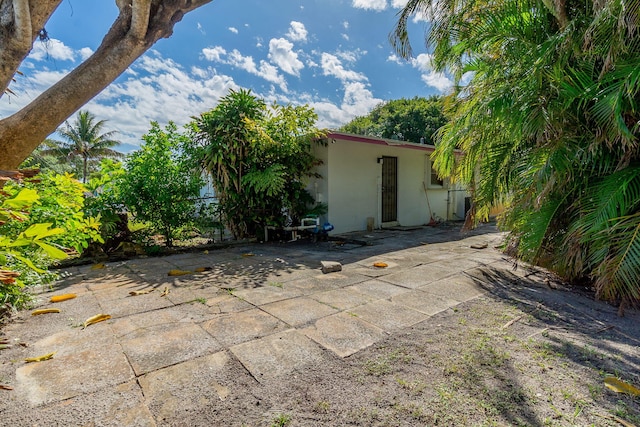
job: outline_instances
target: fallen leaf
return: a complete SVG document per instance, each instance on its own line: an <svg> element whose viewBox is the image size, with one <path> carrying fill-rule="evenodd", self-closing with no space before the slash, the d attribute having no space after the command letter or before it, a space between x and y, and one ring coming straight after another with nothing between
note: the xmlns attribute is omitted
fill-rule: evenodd
<svg viewBox="0 0 640 427"><path fill-rule="evenodd" d="M388 264L383 262L375 262L374 261L373 266L379 268L384 268L388 267Z"/></svg>
<svg viewBox="0 0 640 427"><path fill-rule="evenodd" d="M56 352L53 352L48 354L36 357L23 359L27 363L39 362L47 360L52 359L55 353Z"/></svg>
<svg viewBox="0 0 640 427"><path fill-rule="evenodd" d="M618 393L626 393L635 396L640 396L640 389L615 377L611 376L605 378L604 381L606 387Z"/></svg>
<svg viewBox="0 0 640 427"><path fill-rule="evenodd" d="M85 321L83 325L83 329L89 326L90 325L110 319L111 319L111 316L107 314L99 314L89 318Z"/></svg>
<svg viewBox="0 0 640 427"><path fill-rule="evenodd" d="M168 276L179 276L191 274L193 273L190 271L186 271L177 269L173 269L168 272Z"/></svg>
<svg viewBox="0 0 640 427"><path fill-rule="evenodd" d="M103 269L105 268L105 264L103 263L99 263L91 266L91 268L92 270Z"/></svg>
<svg viewBox="0 0 640 427"><path fill-rule="evenodd" d="M251 253L243 253L242 256L245 257L251 257L256 255L252 253Z"/></svg>
<svg viewBox="0 0 640 427"><path fill-rule="evenodd" d="M12 387L5 385L0 384L0 389L3 390L13 390L13 387Z"/></svg>
<svg viewBox="0 0 640 427"><path fill-rule="evenodd" d="M212 270L212 267L200 267L195 269L196 272L203 272Z"/></svg>
<svg viewBox="0 0 640 427"><path fill-rule="evenodd" d="M475 249L485 249L488 247L488 243L477 243L479 244L474 244L470 245L470 248Z"/></svg>
<svg viewBox="0 0 640 427"><path fill-rule="evenodd" d="M168 286L165 286L165 287L163 291L160 296L162 297L167 296L170 292Z"/></svg>
<svg viewBox="0 0 640 427"><path fill-rule="evenodd" d="M60 309L54 308L48 308L46 309L40 309L34 310L31 314L33 315L32 316L50 313L60 313L61 311Z"/></svg>
<svg viewBox="0 0 640 427"><path fill-rule="evenodd" d="M7 344L0 344L0 350L2 350L7 349L12 347L11 345Z"/></svg>
<svg viewBox="0 0 640 427"><path fill-rule="evenodd" d="M60 302L76 298L77 295L75 294L62 294L64 295L60 295L51 297L50 302Z"/></svg>
<svg viewBox="0 0 640 427"><path fill-rule="evenodd" d="M146 290L141 290L131 291L128 293L132 296L137 296L147 294L154 291L154 289L148 289Z"/></svg>

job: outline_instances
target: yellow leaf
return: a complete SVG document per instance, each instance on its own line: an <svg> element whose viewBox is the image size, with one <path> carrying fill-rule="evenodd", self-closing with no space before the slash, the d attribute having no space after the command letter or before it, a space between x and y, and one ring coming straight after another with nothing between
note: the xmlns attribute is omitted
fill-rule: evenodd
<svg viewBox="0 0 640 427"><path fill-rule="evenodd" d="M39 309L35 310L31 313L32 315L33 316L50 313L60 313L61 311L60 309L54 308L49 308L47 309Z"/></svg>
<svg viewBox="0 0 640 427"><path fill-rule="evenodd" d="M245 257L251 257L256 255L252 253L251 253L243 253L242 256Z"/></svg>
<svg viewBox="0 0 640 427"><path fill-rule="evenodd" d="M106 267L104 263L99 263L91 266L91 268L92 270L103 269Z"/></svg>
<svg viewBox="0 0 640 427"><path fill-rule="evenodd" d="M195 269L195 272L203 272L212 270L212 267L200 267Z"/></svg>
<svg viewBox="0 0 640 427"><path fill-rule="evenodd" d="M174 270L170 270L168 273L168 276L179 276L191 274L193 273L191 271L187 271L175 269Z"/></svg>
<svg viewBox="0 0 640 427"><path fill-rule="evenodd" d="M84 328L88 327L90 325L107 320L111 318L111 316L107 314L99 314L89 318L84 322L83 327Z"/></svg>
<svg viewBox="0 0 640 427"><path fill-rule="evenodd" d="M52 359L55 353L55 352L37 357L23 359L27 363L39 362L47 360Z"/></svg>
<svg viewBox="0 0 640 427"><path fill-rule="evenodd" d="M148 290L144 290L132 291L128 293L132 296L137 296L147 294L154 291L154 289L146 289Z"/></svg>
<svg viewBox="0 0 640 427"><path fill-rule="evenodd" d="M165 287L163 291L160 296L162 297L167 296L170 292L168 286L165 286Z"/></svg>
<svg viewBox="0 0 640 427"><path fill-rule="evenodd" d="M383 262L376 262L372 264L374 265L372 266L379 268L385 268L389 265Z"/></svg>
<svg viewBox="0 0 640 427"><path fill-rule="evenodd" d="M618 393L626 393L635 396L640 396L640 390L632 385L625 382L615 377L611 376L605 378L604 381L606 387Z"/></svg>
<svg viewBox="0 0 640 427"><path fill-rule="evenodd" d="M60 295L51 297L50 302L59 302L71 299L76 298L77 295L75 294L62 294L64 295Z"/></svg>

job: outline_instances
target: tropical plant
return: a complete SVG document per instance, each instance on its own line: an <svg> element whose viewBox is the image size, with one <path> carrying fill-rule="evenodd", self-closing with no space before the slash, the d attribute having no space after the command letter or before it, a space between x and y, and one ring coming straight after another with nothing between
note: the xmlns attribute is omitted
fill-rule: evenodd
<svg viewBox="0 0 640 427"><path fill-rule="evenodd" d="M34 150L28 158L20 165L20 169L36 168L43 172L53 172L57 174L73 173L80 175L82 169L81 164L74 159L71 159L66 155L59 152L61 142L53 139L48 138Z"/></svg>
<svg viewBox="0 0 640 427"><path fill-rule="evenodd" d="M257 230L266 225L281 225L285 220L285 210L294 218L301 217L313 202L311 195L305 190L305 180L316 161L311 151L312 145L324 134L315 127L317 116L309 106L274 105L267 107L266 103L247 90L233 91L222 98L216 108L202 114L192 122L193 138L197 144L194 156L200 160L212 178L223 221L236 239L255 234Z"/></svg>
<svg viewBox="0 0 640 427"><path fill-rule="evenodd" d="M127 209L138 221L149 222L153 228L163 235L167 246L172 246L175 235L179 228L191 223L195 217L199 192L204 183L197 168L185 154L183 148L188 141L187 137L179 132L175 123L169 123L163 130L157 122L152 122L152 128L144 135L142 147L128 156L125 167L125 172L118 181L120 197Z"/></svg>
<svg viewBox="0 0 640 427"><path fill-rule="evenodd" d="M73 159L77 157L81 160L81 170L82 182L86 183L92 166L98 163L101 158L122 158L124 155L112 148L119 146L120 142L112 138L116 132L112 131L101 133L106 123L105 120L96 121L96 117L88 111L79 111L72 126L69 122L65 122L65 126L57 131L68 142L58 142L57 146L47 149L41 151L42 154L55 156L59 158ZM49 141L49 145L56 141Z"/></svg>
<svg viewBox="0 0 640 427"><path fill-rule="evenodd" d="M92 239L100 242L99 223L96 219L85 217L82 211L84 187L76 180L67 175L44 174L31 182L9 182L0 194L0 301L17 308L26 305L30 299L29 288L36 285L49 283L58 276L46 269L57 260L66 258L74 249L80 253Z"/></svg>
<svg viewBox="0 0 640 427"><path fill-rule="evenodd" d="M412 53L406 25L413 13L420 13L432 20L425 40L433 52L433 63L437 70L451 72L459 86L451 98L451 120L440 133L435 156L435 166L440 174L460 179L473 188L476 219L486 217L491 207L501 203L507 204L500 223L510 230L509 241L516 257L551 268L568 280L594 283L598 297L623 302L640 301L640 67L640 2L635 0L561 1L528 0L522 1L454 0L410 0L402 11L391 40L398 52L406 57ZM454 149L462 149L465 154L461 161L456 161Z"/></svg>
<svg viewBox="0 0 640 427"><path fill-rule="evenodd" d="M428 98L420 97L387 101L378 105L368 115L357 117L342 127L340 131L363 135L367 135L391 139L395 139L418 143L419 142L430 144L434 143L433 135L447 122L444 112L444 103L442 97L433 96Z"/></svg>

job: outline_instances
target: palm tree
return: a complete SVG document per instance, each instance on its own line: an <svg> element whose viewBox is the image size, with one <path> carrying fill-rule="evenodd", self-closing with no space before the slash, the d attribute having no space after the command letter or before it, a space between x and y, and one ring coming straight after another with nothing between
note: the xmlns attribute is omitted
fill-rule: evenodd
<svg viewBox="0 0 640 427"><path fill-rule="evenodd" d="M120 142L111 138L117 132L113 131L102 133L101 132L106 122L105 120L96 121L96 117L88 111L78 111L77 117L73 125L65 121L65 127L58 130L58 133L69 141L60 143L60 147L56 148L55 151L58 155L69 157L80 157L82 161L82 182L86 183L88 175L90 161L94 160L98 161L102 158L122 158L123 154L111 148L119 146Z"/></svg>
<svg viewBox="0 0 640 427"><path fill-rule="evenodd" d="M434 162L440 174L463 180L473 189L477 218L486 217L491 207L501 203L508 204L500 224L508 229L515 257L550 268L568 280L593 283L599 297L623 303L640 300L640 66L640 2L636 0L594 0L590 2L531 0L409 0L390 39L398 53L406 57L412 55L406 25L413 13L423 13L431 19L426 40L433 53L435 69L452 73L458 85L449 100L452 120L440 131ZM465 156L458 162L452 152L456 148L464 150Z"/></svg>

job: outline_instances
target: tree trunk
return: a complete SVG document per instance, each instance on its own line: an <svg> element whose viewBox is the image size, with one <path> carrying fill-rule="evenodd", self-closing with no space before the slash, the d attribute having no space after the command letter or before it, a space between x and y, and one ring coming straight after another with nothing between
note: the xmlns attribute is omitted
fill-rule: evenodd
<svg viewBox="0 0 640 427"><path fill-rule="evenodd" d="M0 121L0 169L14 170L49 135L54 132L61 123L106 87L122 73L160 38L169 37L172 33L174 25L181 20L184 14L212 1L210 0L119 0L120 14L94 54L58 82L21 110L11 116ZM19 2L24 0L13 0Z"/></svg>

